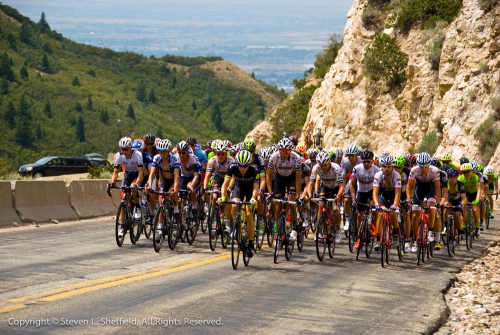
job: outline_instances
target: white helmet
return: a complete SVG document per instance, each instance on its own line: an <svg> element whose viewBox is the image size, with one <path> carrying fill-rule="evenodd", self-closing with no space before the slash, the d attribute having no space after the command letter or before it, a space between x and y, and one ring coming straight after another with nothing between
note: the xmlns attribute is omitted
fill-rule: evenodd
<svg viewBox="0 0 500 335"><path fill-rule="evenodd" d="M132 141L130 137L124 137L120 139L119 143L119 147L122 148L130 148L132 145Z"/></svg>
<svg viewBox="0 0 500 335"><path fill-rule="evenodd" d="M162 139L164 140L160 140L157 145L157 149L160 151L170 151L172 146L171 141L167 139Z"/></svg>

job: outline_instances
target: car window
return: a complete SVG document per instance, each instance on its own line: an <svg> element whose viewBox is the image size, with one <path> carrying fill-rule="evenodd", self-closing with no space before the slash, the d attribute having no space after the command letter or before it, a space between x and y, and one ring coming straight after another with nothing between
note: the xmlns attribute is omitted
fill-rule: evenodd
<svg viewBox="0 0 500 335"><path fill-rule="evenodd" d="M66 158L67 159L63 159L63 165L68 166L73 166L75 165L75 161L74 159L70 159Z"/></svg>
<svg viewBox="0 0 500 335"><path fill-rule="evenodd" d="M53 159L50 163L49 161L48 165L61 165L61 163L60 159L56 158L57 159Z"/></svg>

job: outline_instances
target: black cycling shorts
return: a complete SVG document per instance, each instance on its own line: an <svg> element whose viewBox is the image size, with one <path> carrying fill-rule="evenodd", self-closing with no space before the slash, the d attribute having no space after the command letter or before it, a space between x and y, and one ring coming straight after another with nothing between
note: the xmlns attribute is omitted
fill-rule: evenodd
<svg viewBox="0 0 500 335"><path fill-rule="evenodd" d="M334 188L328 188L323 185L321 185L320 188L319 193L321 197L331 198L335 198L337 196L339 189L339 187L338 186Z"/></svg>
<svg viewBox="0 0 500 335"><path fill-rule="evenodd" d="M136 178L137 180L138 175L138 171L132 172L130 172L126 171L123 176L121 186L125 187L129 187Z"/></svg>
<svg viewBox="0 0 500 335"><path fill-rule="evenodd" d="M280 199L281 197L282 199L285 194L285 193L292 194L296 194L296 177L294 172L290 176L284 177L277 174L276 175L274 180L273 191L274 198Z"/></svg>
<svg viewBox="0 0 500 335"><path fill-rule="evenodd" d="M390 208L394 203L396 192L395 190L390 191L380 188L379 191L378 202L379 200L379 205L388 208Z"/></svg>
<svg viewBox="0 0 500 335"><path fill-rule="evenodd" d="M159 191L168 192L173 185L174 183L174 179L168 179L162 176L161 186Z"/></svg>
<svg viewBox="0 0 500 335"><path fill-rule="evenodd" d="M253 191L253 183L252 186L246 185L242 185L236 181L233 191L232 195L232 199L240 199L241 201L245 201L249 202L252 197Z"/></svg>
<svg viewBox="0 0 500 335"><path fill-rule="evenodd" d="M357 206L358 212L361 212L368 208L370 208L362 204L368 204L368 206L370 202L373 198L373 192L372 190L365 192L360 192L358 191L356 196Z"/></svg>

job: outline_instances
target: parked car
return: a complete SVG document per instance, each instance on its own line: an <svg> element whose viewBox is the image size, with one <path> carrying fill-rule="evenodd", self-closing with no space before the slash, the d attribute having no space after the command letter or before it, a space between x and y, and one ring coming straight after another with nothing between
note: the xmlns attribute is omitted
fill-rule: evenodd
<svg viewBox="0 0 500 335"><path fill-rule="evenodd" d="M96 153L91 153L93 154L86 154L85 157L87 157L90 161L93 168L106 167L111 169L113 167L105 157L101 155Z"/></svg>
<svg viewBox="0 0 500 335"><path fill-rule="evenodd" d="M19 172L20 176L31 176L35 178L46 176L55 176L88 172L88 168L93 166L91 162L87 157L77 157L55 156L49 156L40 159L34 163L24 165L20 167Z"/></svg>

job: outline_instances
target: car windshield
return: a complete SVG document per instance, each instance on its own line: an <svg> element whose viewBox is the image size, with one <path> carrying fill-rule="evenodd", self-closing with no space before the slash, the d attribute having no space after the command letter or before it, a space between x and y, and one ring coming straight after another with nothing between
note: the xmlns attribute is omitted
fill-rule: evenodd
<svg viewBox="0 0 500 335"><path fill-rule="evenodd" d="M52 157L45 157L41 159L40 159L34 163L37 164L43 165L50 161L50 160L54 158Z"/></svg>

